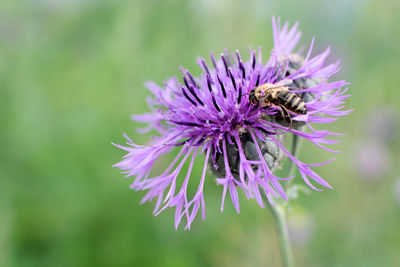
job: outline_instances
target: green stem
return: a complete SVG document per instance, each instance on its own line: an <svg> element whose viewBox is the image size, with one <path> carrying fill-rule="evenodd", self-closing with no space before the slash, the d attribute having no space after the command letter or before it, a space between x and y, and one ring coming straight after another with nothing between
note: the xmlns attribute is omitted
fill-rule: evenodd
<svg viewBox="0 0 400 267"><path fill-rule="evenodd" d="M284 267L294 267L292 252L286 220L286 208L279 205L273 206L265 196L264 198L265 202L271 213L274 219L277 232L279 239L282 262Z"/></svg>
<svg viewBox="0 0 400 267"><path fill-rule="evenodd" d="M266 196L263 195L264 201L269 209L272 215L275 222L275 225L279 239L282 262L284 267L293 267L294 264L291 245L287 226L286 217L286 205L279 205L277 204L274 206L270 203ZM293 138L291 148L291 154L295 157L299 149L300 141L298 135L293 135ZM288 177L294 175L295 170L294 163L290 160L287 170ZM288 188L291 184L292 180L290 180L287 185Z"/></svg>
<svg viewBox="0 0 400 267"><path fill-rule="evenodd" d="M291 154L295 157L299 148L300 144L299 136L297 135L293 135L292 143L291 148ZM294 164L290 159L288 168L287 170L288 176L292 176L293 175L295 170L294 165ZM290 181L292 181L291 179Z"/></svg>

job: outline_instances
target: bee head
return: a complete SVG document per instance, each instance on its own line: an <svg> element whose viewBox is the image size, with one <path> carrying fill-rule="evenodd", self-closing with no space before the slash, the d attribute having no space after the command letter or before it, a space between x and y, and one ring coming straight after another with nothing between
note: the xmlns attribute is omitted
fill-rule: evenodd
<svg viewBox="0 0 400 267"><path fill-rule="evenodd" d="M253 89L249 94L249 100L250 104L253 104L254 105L258 103L255 93L255 92Z"/></svg>

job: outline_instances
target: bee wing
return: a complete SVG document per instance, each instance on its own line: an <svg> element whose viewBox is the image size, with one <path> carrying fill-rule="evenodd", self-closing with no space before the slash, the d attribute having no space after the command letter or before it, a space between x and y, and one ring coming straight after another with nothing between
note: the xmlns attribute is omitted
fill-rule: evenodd
<svg viewBox="0 0 400 267"><path fill-rule="evenodd" d="M285 79L275 83L266 83L259 86L258 87L259 89L266 90L281 89L283 87L288 87L286 86L293 83L293 80L289 79Z"/></svg>
<svg viewBox="0 0 400 267"><path fill-rule="evenodd" d="M293 80L289 79L285 79L275 83L267 83L260 85L257 87L255 88L261 91L263 90L267 91L274 90L280 90L284 88L287 89L288 87L286 86L293 83Z"/></svg>
<svg viewBox="0 0 400 267"><path fill-rule="evenodd" d="M277 86L285 86L293 83L293 80L289 79L286 79L282 80L275 84Z"/></svg>

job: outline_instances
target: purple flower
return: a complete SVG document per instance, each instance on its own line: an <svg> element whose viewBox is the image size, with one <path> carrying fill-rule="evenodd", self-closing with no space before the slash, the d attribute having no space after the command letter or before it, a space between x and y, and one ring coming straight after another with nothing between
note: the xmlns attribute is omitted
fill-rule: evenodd
<svg viewBox="0 0 400 267"><path fill-rule="evenodd" d="M146 85L155 97L149 101L151 112L143 115L133 116L134 120L149 124L142 132L154 130L159 133L147 146L137 145L127 137L127 145L115 145L127 151L122 161L113 166L121 168L127 177L136 176L131 188L137 190L148 190L141 203L157 198L156 206L154 211L156 215L168 207L175 207L175 228L185 216L187 223L185 230L189 228L201 206L203 220L205 216L205 201L203 189L206 182L207 165L221 176L215 180L223 187L221 210L223 210L225 198L228 191L235 208L239 213L239 201L238 190L242 190L248 199L255 198L260 206L264 206L261 195L265 194L271 202L275 198L281 197L288 200L280 181L294 177L283 178L275 176L272 171L277 169L278 154L284 154L296 165L305 183L313 189L320 191L311 181L324 187L331 188L329 184L310 168L330 162L315 164L306 164L297 159L285 148L282 136L289 134L297 135L328 151L337 153L323 145L338 143L326 137L340 135L326 130L315 130L310 123L329 123L351 111L342 111L347 89L341 88L349 84L344 81L327 82L329 78L339 70L339 62L326 65L325 61L330 52L329 48L321 54L314 57L311 56L313 41L305 57L301 57L301 51L293 52L300 38L296 23L290 30L287 22L282 28L279 20L273 19L274 48L267 63L263 64L260 47L257 51L250 49L250 60L244 61L238 51L231 55L225 50L217 60L211 53L212 65L208 65L202 58L197 61L203 72L199 77L194 77L187 69L181 69L183 77L181 82L174 78L169 79L161 86L149 81ZM267 83L277 83L283 80L293 80L289 87L291 91L301 97L305 103L307 111L305 115L292 116L293 123L292 128L283 120L279 108L272 106L264 108L259 105L252 105L249 101L249 92L259 85ZM150 172L157 158L179 147L179 153L167 169L158 176L150 177ZM204 165L196 194L190 198L187 193L194 163ZM185 164L189 165L186 172L181 171ZM204 153L205 159L197 156ZM300 130L303 125L307 131Z"/></svg>

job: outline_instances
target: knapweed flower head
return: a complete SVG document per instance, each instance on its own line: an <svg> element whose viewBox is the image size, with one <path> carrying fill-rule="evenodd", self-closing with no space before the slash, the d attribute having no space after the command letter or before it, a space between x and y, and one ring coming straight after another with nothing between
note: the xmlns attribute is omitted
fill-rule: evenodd
<svg viewBox="0 0 400 267"><path fill-rule="evenodd" d="M154 214L158 214L168 207L175 207L175 228L185 216L188 229L201 207L203 220L205 216L205 205L204 186L208 167L219 176L216 181L222 188L222 211L228 191L235 208L239 213L239 190L243 191L248 199L255 198L259 205L263 208L262 193L272 202L274 198L288 199L281 183L294 177L278 177L272 172L279 167L281 159L286 156L296 165L305 183L314 190L318 190L322 187L331 188L329 184L310 168L327 163L307 164L298 159L285 148L284 136L290 134L306 139L321 148L331 152L337 152L323 146L338 142L327 138L339 134L324 130L315 130L311 124L327 124L348 113L342 109L345 102L347 88L343 89L348 83L341 81L328 82L329 78L339 70L339 62L332 64L324 64L330 52L329 48L317 56L311 56L313 42L304 57L300 51L294 51L301 35L297 28L297 23L289 29L288 22L281 27L280 20L273 18L273 29L274 47L267 62L263 63L260 47L257 51L250 49L249 61L244 61L238 51L232 54L225 50L217 60L211 53L211 64L207 64L203 58L197 61L203 72L199 77L194 77L187 69L181 69L183 77L180 82L177 78L168 79L162 86L150 81L146 85L154 96L149 102L151 112L142 115L132 116L134 120L149 124L143 131L154 130L158 133L148 145L138 145L127 137L127 145L116 145L127 152L122 161L114 165L122 170L127 177L136 176L131 188L137 190L147 190L142 202L156 199ZM283 119L281 107L275 105L256 105L249 102L249 94L256 87L266 83L275 84L283 81L288 82L287 88L304 102L307 112L303 115L291 114L292 124ZM151 170L159 157L178 148L178 154L166 170L157 176L151 177ZM192 177L198 175L192 173L193 166L199 162L203 165L200 181L195 181L198 191L189 197L188 186Z"/></svg>

